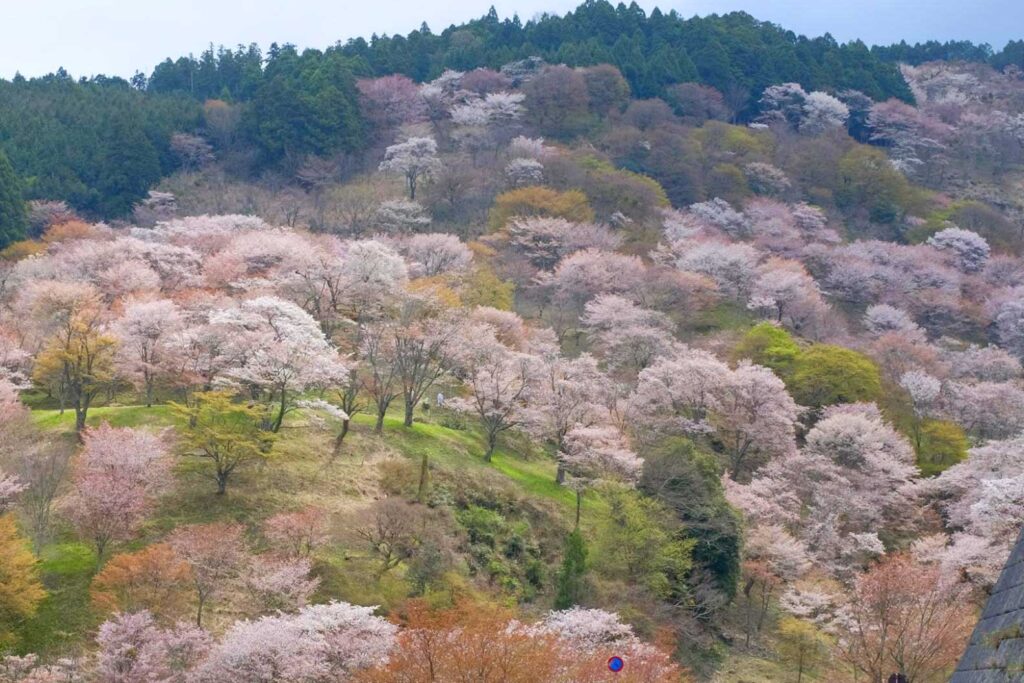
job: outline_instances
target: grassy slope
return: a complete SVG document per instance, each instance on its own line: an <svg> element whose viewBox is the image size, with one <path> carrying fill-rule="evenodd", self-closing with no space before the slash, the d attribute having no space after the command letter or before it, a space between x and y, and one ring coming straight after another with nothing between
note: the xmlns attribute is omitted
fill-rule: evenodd
<svg viewBox="0 0 1024 683"><path fill-rule="evenodd" d="M343 520L346 513L366 505L381 494L375 461L392 456L419 460L426 451L433 466L462 469L493 470L515 484L526 495L550 501L563 511L568 524L574 515L575 493L554 483L555 462L524 440L509 439L489 464L482 462L483 442L476 430L454 430L432 422L418 422L408 429L397 418L387 418L383 437L372 434L372 417L357 415L341 456L331 466L326 465L333 432L319 429L300 413L289 415L270 461L235 473L226 496L216 496L204 462L182 457L177 464L174 490L164 498L136 541L114 549L113 553L136 549L159 540L179 525L216 521L239 521L254 531L264 519L276 513L315 504ZM36 616L23 626L21 650L49 654L72 653L102 619L89 608L88 587L96 566L93 550L77 541L71 529L58 529L55 542L43 548L41 566L44 581L50 593ZM343 548L327 548L319 559L323 580L322 599L336 598L363 604L388 604L398 591L392 578L371 587ZM106 421L116 426L163 428L174 425L166 406L95 407L89 414L90 426ZM32 415L39 426L73 440L74 415L71 411L35 410ZM584 520L596 524L605 508L596 495L584 498ZM223 623L239 615L226 612L213 618Z"/></svg>

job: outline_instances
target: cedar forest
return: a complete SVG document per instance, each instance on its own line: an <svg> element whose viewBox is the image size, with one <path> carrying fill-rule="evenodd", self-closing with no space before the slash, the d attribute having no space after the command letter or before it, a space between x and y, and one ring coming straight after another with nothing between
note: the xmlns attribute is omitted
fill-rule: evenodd
<svg viewBox="0 0 1024 683"><path fill-rule="evenodd" d="M695 18L590 0L564 16L500 19L495 12L436 34L428 29L300 51L292 45L226 47L163 62L131 79L66 73L0 83L0 683L352 682L879 682L898 669L913 683L948 681L1024 519L1024 40L998 50L965 42L880 46L804 37L741 13ZM623 672L608 671L610 655L624 658Z"/></svg>

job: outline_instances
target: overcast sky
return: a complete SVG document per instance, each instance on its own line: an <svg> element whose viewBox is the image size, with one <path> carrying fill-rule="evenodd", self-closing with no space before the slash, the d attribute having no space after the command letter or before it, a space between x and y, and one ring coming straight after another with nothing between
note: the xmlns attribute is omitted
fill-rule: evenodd
<svg viewBox="0 0 1024 683"><path fill-rule="evenodd" d="M209 43L231 45L256 42L265 47L273 41L320 48L351 37L410 32L425 21L436 33L451 24L482 16L492 3L503 18L517 12L524 21L544 11L562 13L579 4L579 0L427 0L159 0L0 0L0 77L43 75L63 66L74 75L104 74L130 76L137 68L147 73L164 57L201 52ZM869 44L954 38L988 42L1000 47L1009 39L1024 38L1024 0L667 0L663 2L639 2L647 11L658 5L664 11L675 9L684 16L741 10L812 37L830 31L840 42L859 37Z"/></svg>

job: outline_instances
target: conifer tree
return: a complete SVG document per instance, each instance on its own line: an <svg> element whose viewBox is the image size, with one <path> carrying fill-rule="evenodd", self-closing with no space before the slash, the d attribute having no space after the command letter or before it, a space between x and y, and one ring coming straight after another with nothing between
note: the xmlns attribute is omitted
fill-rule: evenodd
<svg viewBox="0 0 1024 683"><path fill-rule="evenodd" d="M27 227L27 211L22 192L22 185L5 153L0 149L0 249L4 248L10 244L25 238Z"/></svg>
<svg viewBox="0 0 1024 683"><path fill-rule="evenodd" d="M567 537L565 545L565 553L562 565L557 578L557 594L555 599L554 608L559 610L569 608L579 603L585 585L584 578L586 571L587 550L585 542L579 529L574 529Z"/></svg>

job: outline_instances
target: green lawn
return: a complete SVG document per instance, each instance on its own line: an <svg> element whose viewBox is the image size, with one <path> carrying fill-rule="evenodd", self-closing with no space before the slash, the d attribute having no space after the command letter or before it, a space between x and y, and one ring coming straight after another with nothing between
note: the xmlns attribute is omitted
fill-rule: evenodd
<svg viewBox="0 0 1024 683"><path fill-rule="evenodd" d="M45 653L55 655L75 654L83 635L89 633L98 623L97 617L90 608L88 588L96 567L96 557L92 549L76 541L49 545L42 550L40 561L41 576L48 594L35 615L19 628L20 639L19 648L22 652Z"/></svg>

